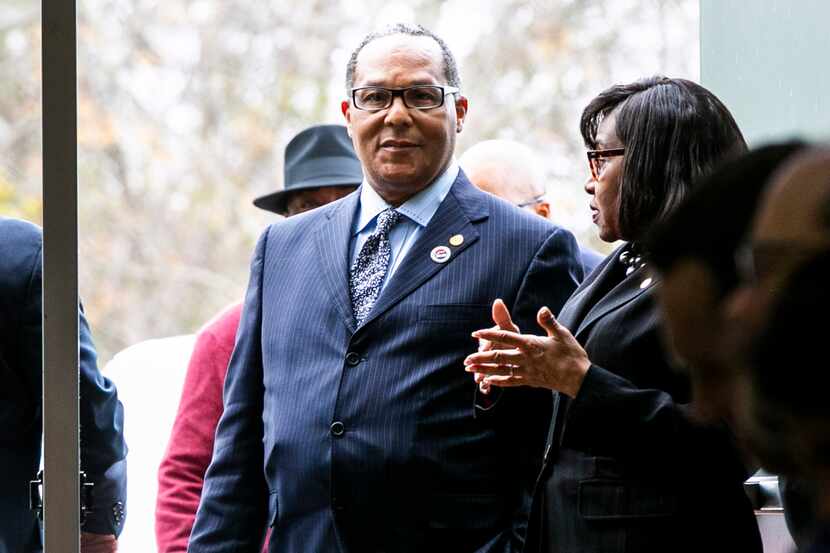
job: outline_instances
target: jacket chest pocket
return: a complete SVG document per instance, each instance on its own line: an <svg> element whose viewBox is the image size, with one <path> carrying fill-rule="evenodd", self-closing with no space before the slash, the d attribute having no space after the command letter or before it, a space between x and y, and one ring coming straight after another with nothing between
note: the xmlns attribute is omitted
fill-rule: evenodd
<svg viewBox="0 0 830 553"><path fill-rule="evenodd" d="M678 503L676 495L666 493L666 491L648 483L636 481L596 478L579 481L578 487L578 512L583 519L596 521L607 520L648 519L673 516L677 513Z"/></svg>
<svg viewBox="0 0 830 553"><path fill-rule="evenodd" d="M492 326L491 315L491 306L487 304L440 304L438 305L424 305L419 308L418 317L419 324L448 331L468 332Z"/></svg>

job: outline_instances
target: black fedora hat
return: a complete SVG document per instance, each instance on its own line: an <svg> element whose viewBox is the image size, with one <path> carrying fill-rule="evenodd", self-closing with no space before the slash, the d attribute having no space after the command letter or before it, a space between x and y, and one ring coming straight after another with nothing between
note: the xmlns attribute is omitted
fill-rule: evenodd
<svg viewBox="0 0 830 553"><path fill-rule="evenodd" d="M253 200L254 205L263 209L284 215L286 210L286 204L292 193L300 190L323 187L353 187L361 184L363 177L362 169L345 126L339 125L316 125L303 130L292 139L285 148L284 169L284 186L283 190L261 196Z"/></svg>

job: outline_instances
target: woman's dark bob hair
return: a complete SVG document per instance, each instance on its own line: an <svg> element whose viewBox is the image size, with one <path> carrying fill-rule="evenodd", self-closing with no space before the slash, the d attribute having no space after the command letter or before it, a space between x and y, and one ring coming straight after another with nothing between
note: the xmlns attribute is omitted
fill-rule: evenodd
<svg viewBox="0 0 830 553"><path fill-rule="evenodd" d="M616 115L615 131L626 150L619 187L619 221L621 237L626 240L639 240L647 229L673 211L701 175L706 174L722 159L747 151L746 142L732 115L719 99L705 88L688 80L656 76L626 84L612 86L601 93L588 104L581 117L581 133L588 149L596 149L597 130L603 119L614 111Z"/></svg>

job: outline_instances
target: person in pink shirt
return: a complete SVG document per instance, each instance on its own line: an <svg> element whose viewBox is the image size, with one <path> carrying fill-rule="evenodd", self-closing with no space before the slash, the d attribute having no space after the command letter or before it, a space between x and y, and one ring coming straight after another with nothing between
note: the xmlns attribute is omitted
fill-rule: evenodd
<svg viewBox="0 0 830 553"><path fill-rule="evenodd" d="M243 306L240 302L226 308L200 330L188 366L178 410L166 451L159 468L155 523L156 539L159 553L185 553L201 496L204 476L212 457L215 431L223 410L222 392ZM255 199L254 203L257 207L289 217L335 201L351 193L363 180L362 169L345 127L341 125L318 125L304 130L290 141L285 150L284 189Z"/></svg>

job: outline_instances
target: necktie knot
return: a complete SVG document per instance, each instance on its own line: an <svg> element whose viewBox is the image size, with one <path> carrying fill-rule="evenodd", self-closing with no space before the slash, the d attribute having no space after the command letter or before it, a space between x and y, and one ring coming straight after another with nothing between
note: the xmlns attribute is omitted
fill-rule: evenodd
<svg viewBox="0 0 830 553"><path fill-rule="evenodd" d="M376 230L373 234L380 235L387 235L400 219L401 213L392 208L387 208L378 215Z"/></svg>

